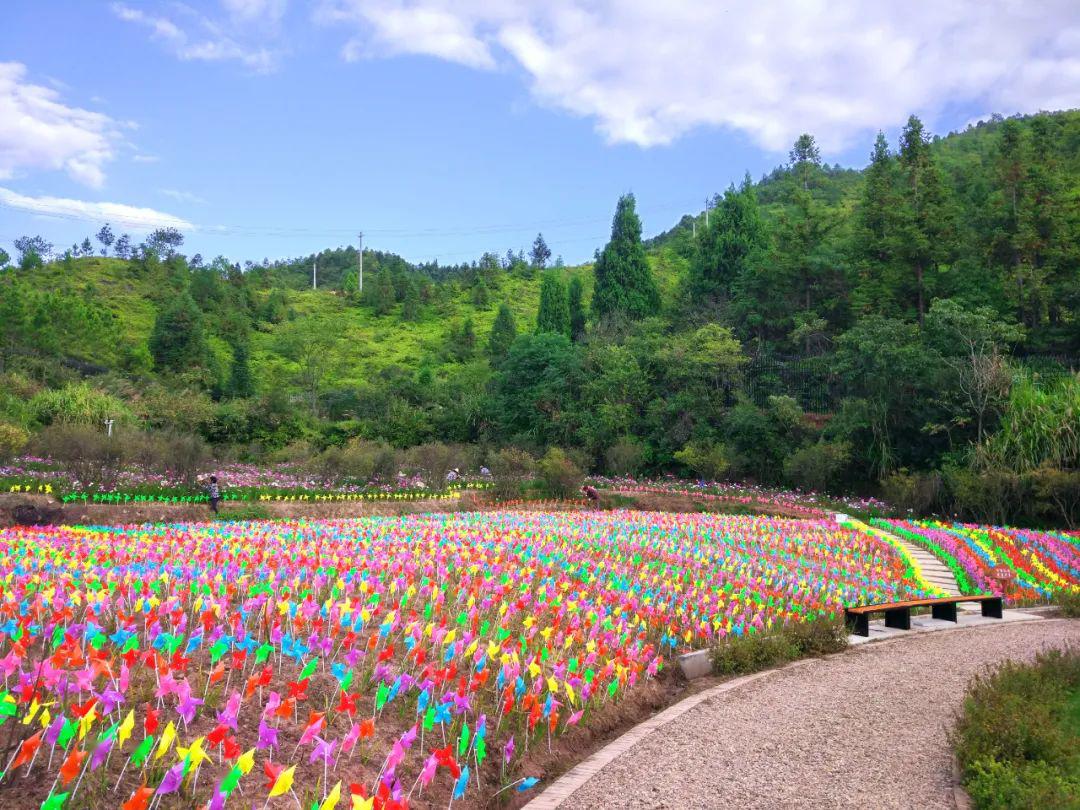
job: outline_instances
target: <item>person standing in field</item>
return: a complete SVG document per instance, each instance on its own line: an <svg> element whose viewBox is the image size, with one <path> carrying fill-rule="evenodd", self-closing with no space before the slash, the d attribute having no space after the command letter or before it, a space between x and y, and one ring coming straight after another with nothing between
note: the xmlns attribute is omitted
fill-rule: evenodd
<svg viewBox="0 0 1080 810"><path fill-rule="evenodd" d="M216 475L211 475L209 479L209 483L207 487L207 493L211 510L216 516L218 513L218 507L220 500L220 489Z"/></svg>

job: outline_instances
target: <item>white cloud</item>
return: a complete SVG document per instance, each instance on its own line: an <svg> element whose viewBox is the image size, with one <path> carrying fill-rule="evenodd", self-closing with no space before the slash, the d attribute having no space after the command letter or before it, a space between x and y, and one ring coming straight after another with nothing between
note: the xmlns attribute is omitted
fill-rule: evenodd
<svg viewBox="0 0 1080 810"><path fill-rule="evenodd" d="M104 114L66 105L61 101L59 92L52 88L28 82L26 65L16 62L0 63L0 179L9 179L26 170L62 170L79 183L98 188L105 182L104 166L115 157L116 148L122 141L120 133L121 124Z"/></svg>
<svg viewBox="0 0 1080 810"><path fill-rule="evenodd" d="M912 111L933 121L947 106L966 105L1012 113L1080 106L1080 6L1073 0L1026 3L1016 0L914 0L910 2L793 0L728 5L691 0L320 0L315 16L319 22L344 25L356 30L342 50L346 60L401 54L424 54L480 69L506 68L523 71L536 101L595 120L596 128L607 140L649 146L668 143L698 127L724 127L744 132L765 148L782 151L803 131L813 132L826 150L837 150L879 128L900 125Z"/></svg>
<svg viewBox="0 0 1080 810"><path fill-rule="evenodd" d="M160 193L179 202L183 202L193 204L206 204L207 201L203 198L190 192L179 190L162 188Z"/></svg>
<svg viewBox="0 0 1080 810"><path fill-rule="evenodd" d="M34 197L23 195L6 188L0 187L0 206L33 214L100 223L108 222L115 226L136 231L147 231L159 228L172 227L184 231L195 231L195 225L181 218L152 209L111 202L87 201L47 196Z"/></svg>
<svg viewBox="0 0 1080 810"><path fill-rule="evenodd" d="M153 39L161 43L182 61L236 61L257 73L268 73L276 67L277 52L260 44L252 44L242 41L240 21L261 22L275 25L284 11L285 3L274 0L235 0L225 3L232 19L232 33L226 31L224 26L185 7L179 7L191 17L195 26L200 30L194 34L170 18L148 13L120 2L111 3L112 12L123 21L139 25L149 30Z"/></svg>

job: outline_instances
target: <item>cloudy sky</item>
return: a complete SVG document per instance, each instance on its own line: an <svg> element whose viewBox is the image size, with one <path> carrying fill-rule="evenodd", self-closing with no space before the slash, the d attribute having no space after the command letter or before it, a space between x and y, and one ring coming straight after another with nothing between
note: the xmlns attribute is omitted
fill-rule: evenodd
<svg viewBox="0 0 1080 810"><path fill-rule="evenodd" d="M862 167L879 127L892 139L912 111L941 135L995 112L1006 114L1080 106L1080 3L1001 0L720 3L637 0L3 0L0 48L0 246L25 233L41 233L63 247L107 222L136 236L162 223L186 230L189 250L236 259L291 256L350 242L363 230L366 244L419 260L464 261L482 252L527 246L538 229L569 263L585 259L603 242L617 195L634 190L648 235L664 229L748 171L756 178L785 160L788 146L801 131L815 134L827 161Z"/></svg>

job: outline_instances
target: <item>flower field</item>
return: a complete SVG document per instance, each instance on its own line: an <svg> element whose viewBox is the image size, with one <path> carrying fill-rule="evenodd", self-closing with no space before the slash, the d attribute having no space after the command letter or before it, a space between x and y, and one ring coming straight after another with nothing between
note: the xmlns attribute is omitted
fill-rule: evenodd
<svg viewBox="0 0 1080 810"><path fill-rule="evenodd" d="M16 807L157 806L382 807L484 805L499 791L527 791L543 776L531 756L659 677L674 653L792 620L838 611L845 603L920 593L894 549L878 539L825 521L732 516L602 512L538 513L499 512L333 521L5 529L0 532L3 579L0 624L0 738L7 753L1 789Z"/></svg>
<svg viewBox="0 0 1080 810"><path fill-rule="evenodd" d="M1080 538L1073 534L928 521L912 521L890 520L871 523L928 548L952 570L962 593L992 593L1004 596L1011 603L1048 601L1057 590L1080 589Z"/></svg>

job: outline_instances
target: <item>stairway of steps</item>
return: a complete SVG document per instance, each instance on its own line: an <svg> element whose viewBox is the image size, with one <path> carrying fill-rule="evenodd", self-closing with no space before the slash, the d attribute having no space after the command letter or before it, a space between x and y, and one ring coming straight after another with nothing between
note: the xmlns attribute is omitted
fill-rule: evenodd
<svg viewBox="0 0 1080 810"><path fill-rule="evenodd" d="M899 544L905 548L910 555L918 564L927 582L945 591L948 595L957 596L961 595L954 576L950 569L932 553L923 547L894 534Z"/></svg>

